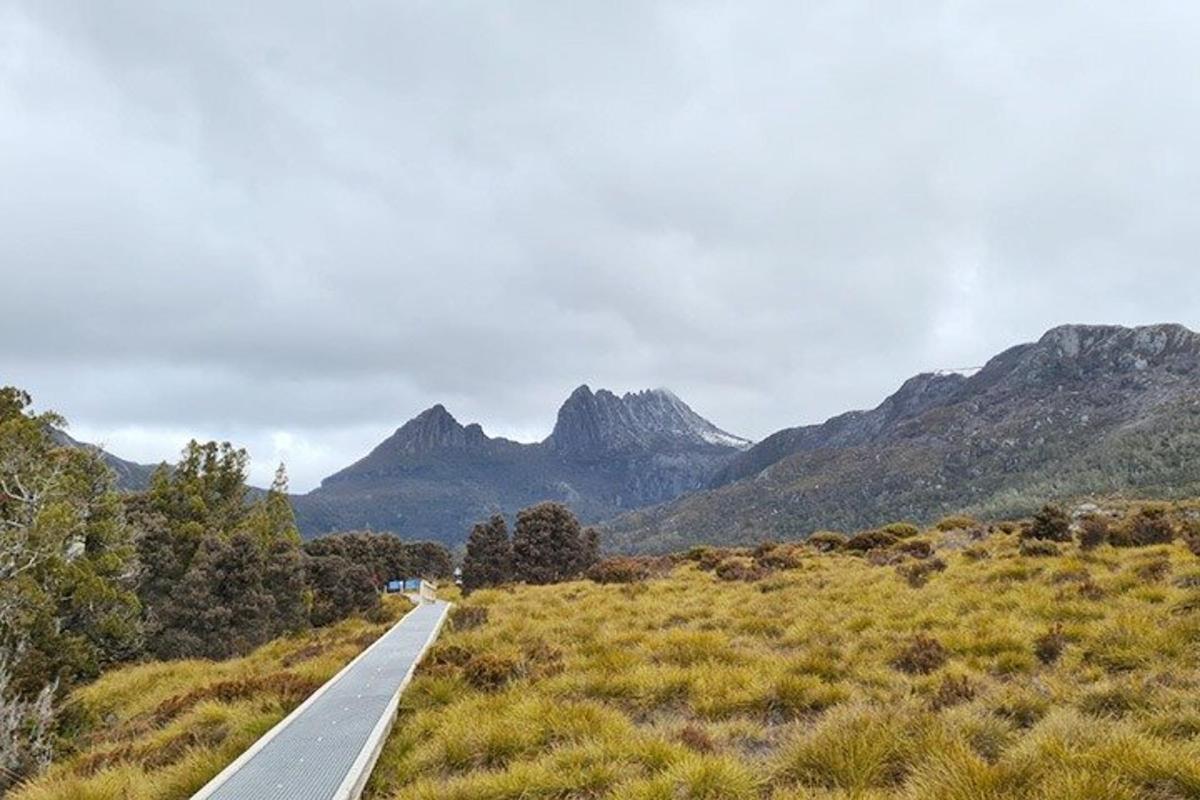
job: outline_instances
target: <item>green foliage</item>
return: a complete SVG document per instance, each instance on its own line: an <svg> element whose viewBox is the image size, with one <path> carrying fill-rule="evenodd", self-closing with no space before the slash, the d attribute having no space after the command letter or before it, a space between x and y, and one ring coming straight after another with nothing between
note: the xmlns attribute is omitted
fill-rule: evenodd
<svg viewBox="0 0 1200 800"><path fill-rule="evenodd" d="M1092 550L1108 542L1110 531L1109 523L1104 517L1097 514L1091 514L1080 520L1079 543L1082 550Z"/></svg>
<svg viewBox="0 0 1200 800"><path fill-rule="evenodd" d="M488 522L475 525L469 535L462 567L462 587L465 594L479 588L494 586L512 580L512 547L505 520L502 515L493 515Z"/></svg>
<svg viewBox="0 0 1200 800"><path fill-rule="evenodd" d="M879 530L901 539L917 536L920 532L920 528L916 525L908 522L894 522L882 526Z"/></svg>
<svg viewBox="0 0 1200 800"><path fill-rule="evenodd" d="M1023 533L1025 537L1034 539L1058 542L1066 542L1071 541L1071 521L1069 516L1059 505L1046 504L1034 516L1031 523Z"/></svg>
<svg viewBox="0 0 1200 800"><path fill-rule="evenodd" d="M133 590L137 555L110 475L97 453L57 445L52 430L65 424L58 415L31 413L29 394L11 387L0 388L0 791L24 772L36 768L47 757L46 733L53 718L55 702L63 690L137 654L141 635L138 601Z"/></svg>
<svg viewBox="0 0 1200 800"><path fill-rule="evenodd" d="M159 468L147 493L129 501L130 517L139 528L138 547L143 567L138 592L146 612L147 650L160 658L191 657L223 658L245 653L278 635L301 630L308 625L310 593L300 550L300 540L288 499L286 474L281 464L269 491L254 503L247 504L246 452L227 444L188 442L175 469Z"/></svg>
<svg viewBox="0 0 1200 800"><path fill-rule="evenodd" d="M581 575L599 559L599 539L595 529L582 530L576 517L563 504L547 502L524 509L518 513L512 544L514 574L517 579L532 584L556 583Z"/></svg>
<svg viewBox="0 0 1200 800"><path fill-rule="evenodd" d="M310 622L315 626L327 625L353 614L366 612L379 605L380 597L368 568L338 555L329 555L306 558L307 583L312 593Z"/></svg>
<svg viewBox="0 0 1200 800"><path fill-rule="evenodd" d="M857 552L866 552L872 550L891 547L898 542L898 538L892 534L879 530L871 530L858 533L848 539L843 546L845 550Z"/></svg>

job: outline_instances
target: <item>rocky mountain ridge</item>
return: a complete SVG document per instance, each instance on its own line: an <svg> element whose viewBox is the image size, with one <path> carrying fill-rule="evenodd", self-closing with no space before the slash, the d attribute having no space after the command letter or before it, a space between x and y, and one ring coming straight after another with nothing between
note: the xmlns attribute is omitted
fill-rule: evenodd
<svg viewBox="0 0 1200 800"><path fill-rule="evenodd" d="M613 520L607 526L611 547L635 550L669 550L697 541L745 542L805 535L821 527L852 529L903 517L924 520L961 509L981 513L1022 513L1046 498L1128 492L1150 496L1200 492L1200 335L1178 324L1139 327L1069 325L1051 329L1037 341L1002 351L972 376L932 373L914 376L875 409L839 415L822 424L782 430L738 455L714 475L707 490Z"/></svg>

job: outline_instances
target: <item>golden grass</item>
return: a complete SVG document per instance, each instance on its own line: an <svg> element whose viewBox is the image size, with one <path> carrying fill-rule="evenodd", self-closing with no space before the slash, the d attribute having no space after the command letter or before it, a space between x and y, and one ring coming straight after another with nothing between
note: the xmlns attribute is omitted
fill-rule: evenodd
<svg viewBox="0 0 1200 800"><path fill-rule="evenodd" d="M1180 543L1130 551L1104 547L1085 554L1069 543L1054 557L1022 557L1015 534L996 534L981 542L965 542L954 531L926 533L948 566L915 589L891 566L873 566L867 558L794 548L788 567L755 581L723 581L687 562L663 577L632 584L571 583L548 587L515 587L477 592L464 604L487 608L488 622L468 630L446 632L402 701L401 716L369 786L368 797L392 800L472 800L594 798L828 800L1169 799L1200 798L1200 564ZM896 657L920 638L934 639L946 652L928 672L898 670Z"/></svg>
<svg viewBox="0 0 1200 800"><path fill-rule="evenodd" d="M57 761L46 774L13 791L13 800L171 800L189 797L390 626L353 618L327 628L273 641L245 657L218 662L191 660L148 663L115 670L70 695L67 715L73 731L73 753ZM388 597L384 605L393 621L412 606L401 597Z"/></svg>

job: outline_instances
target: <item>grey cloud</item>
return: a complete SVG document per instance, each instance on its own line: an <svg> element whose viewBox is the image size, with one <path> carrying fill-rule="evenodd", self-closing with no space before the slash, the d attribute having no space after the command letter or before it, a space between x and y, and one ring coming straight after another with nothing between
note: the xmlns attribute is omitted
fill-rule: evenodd
<svg viewBox="0 0 1200 800"><path fill-rule="evenodd" d="M240 438L274 454L273 432L289 432L307 447L301 483L310 484L434 401L496 433L543 436L562 397L580 381L621 390L666 384L723 427L751 437L873 403L919 369L972 365L1061 321L1180 322L1196 327L1199 156L1200 98L1193 89L1200 10L1186 4L1036 3L606 3L601 5L433 2L163 4L137 0L103 4L13 0L0 13L0 379L25 384L88 431L114 432L143 458L181 431Z"/></svg>

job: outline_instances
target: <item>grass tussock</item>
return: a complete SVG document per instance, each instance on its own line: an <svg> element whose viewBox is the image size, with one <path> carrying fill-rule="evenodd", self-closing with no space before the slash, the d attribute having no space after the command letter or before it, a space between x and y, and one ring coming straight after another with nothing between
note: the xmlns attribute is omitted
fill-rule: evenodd
<svg viewBox="0 0 1200 800"><path fill-rule="evenodd" d="M223 661L185 660L148 663L113 671L71 694L61 725L62 755L46 774L11 792L13 800L170 800L189 797L389 627L410 605L403 598L391 597L384 605L385 614L374 622L356 619L269 643L245 657Z"/></svg>
<svg viewBox="0 0 1200 800"><path fill-rule="evenodd" d="M512 587L474 592L466 603L484 623L447 632L403 699L401 716L368 789L368 797L390 800L613 798L800 800L961 800L1115 798L1200 799L1200 578L1200 564L1181 538L1162 544L1153 530L1139 532L1144 548L1056 540L1051 549L1031 545L1016 526L985 531L970 518L951 518L927 532L899 526L858 540L826 533L810 545L774 544L739 550L697 548L671 564L614 561L589 580L544 587Z"/></svg>

